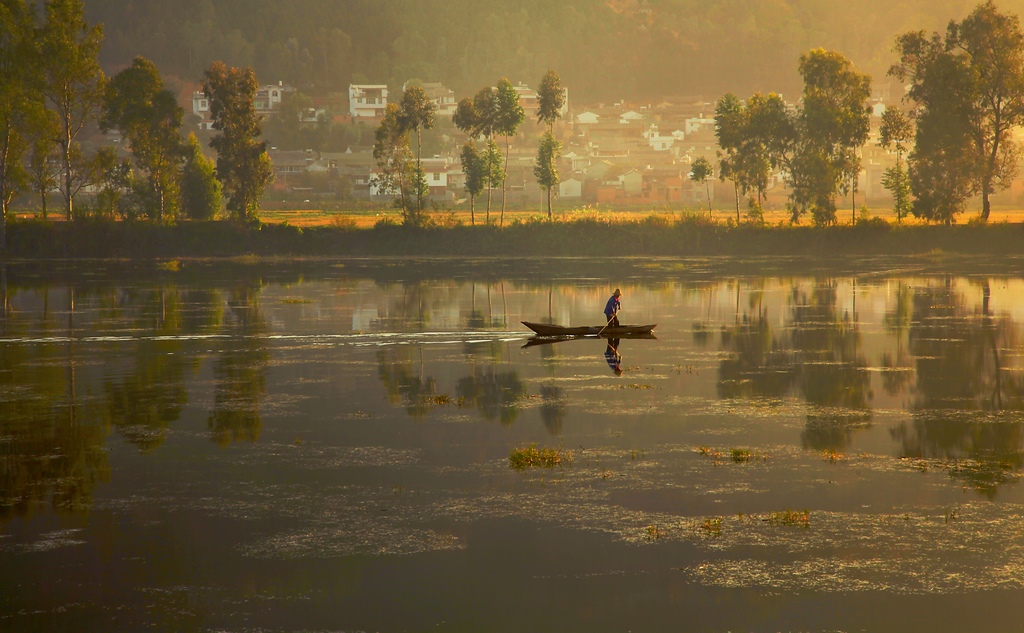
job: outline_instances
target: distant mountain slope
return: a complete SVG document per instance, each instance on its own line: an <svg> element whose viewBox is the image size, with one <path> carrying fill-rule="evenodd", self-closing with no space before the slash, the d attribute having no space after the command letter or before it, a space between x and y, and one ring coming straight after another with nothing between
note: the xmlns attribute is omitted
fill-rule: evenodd
<svg viewBox="0 0 1024 633"><path fill-rule="evenodd" d="M86 0L88 18L105 24L106 41L101 59L110 71L127 64L136 54L152 58L166 75L195 82L212 60L255 67L261 82L284 81L306 88L340 90L352 81L399 84L410 78L445 82L461 97L504 76L534 85L549 67L557 70L576 98L587 100L655 100L667 95L703 95L708 101L729 90L744 96L756 90L797 94L801 88L796 70L798 53L819 46L843 51L861 69L881 80L892 61L893 36L908 30L941 30L950 19L963 19L978 2L963 0L713 0L365 0ZM1004 11L1024 12L1024 0L998 3Z"/></svg>

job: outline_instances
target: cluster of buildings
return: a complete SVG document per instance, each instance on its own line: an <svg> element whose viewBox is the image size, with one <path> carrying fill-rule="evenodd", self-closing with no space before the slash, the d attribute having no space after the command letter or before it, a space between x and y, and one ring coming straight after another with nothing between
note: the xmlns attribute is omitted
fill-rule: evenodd
<svg viewBox="0 0 1024 633"><path fill-rule="evenodd" d="M715 134L714 103L698 96L670 98L656 104L638 105L623 102L570 109L569 100L556 131L564 147L558 168L562 179L556 195L564 200L586 204L648 207L690 207L707 205L709 196L731 206L735 199L732 185L713 178L706 183L695 183L689 178L693 161L702 156L717 166L719 150ZM344 181L344 198L379 202L393 197L373 185L377 169L370 146L353 146L342 152L288 151L271 148L270 155L276 173L275 191L310 198L337 198L340 188L329 184ZM509 147L506 192L512 207L540 205L547 196L536 183L533 170L541 128L536 123L537 93L521 83L516 88L527 119ZM465 180L457 155L465 138L452 126L438 126L446 152L422 160L433 202L443 205L459 204L466 199ZM888 197L881 183L883 170L894 162L893 154L877 146L877 130L884 107L881 97L873 104L872 137L862 151L863 168L859 190L867 199ZM333 120L364 124L374 129L386 110L390 95L387 85L350 85L346 113L333 115ZM437 121L450 120L458 102L453 91L438 83L421 84L435 105ZM275 112L292 88L280 83L259 88L255 106L263 115ZM193 94L193 112L199 119L200 128L209 129L209 103L201 91ZM768 193L783 198L781 174L775 174ZM312 108L301 116L313 123L323 116L327 108Z"/></svg>

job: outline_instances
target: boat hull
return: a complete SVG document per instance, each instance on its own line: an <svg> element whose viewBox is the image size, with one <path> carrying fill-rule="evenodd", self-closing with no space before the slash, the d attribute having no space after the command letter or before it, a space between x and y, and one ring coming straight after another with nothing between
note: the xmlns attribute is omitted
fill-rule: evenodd
<svg viewBox="0 0 1024 633"><path fill-rule="evenodd" d="M642 325L594 326L569 327L529 322L521 322L539 336L599 336L610 338L651 334L657 324Z"/></svg>

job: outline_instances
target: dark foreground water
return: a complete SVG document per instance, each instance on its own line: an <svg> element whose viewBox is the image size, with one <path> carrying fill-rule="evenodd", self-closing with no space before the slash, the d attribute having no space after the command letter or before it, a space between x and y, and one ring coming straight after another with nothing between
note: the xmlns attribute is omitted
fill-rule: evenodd
<svg viewBox="0 0 1024 633"><path fill-rule="evenodd" d="M445 275L443 265L324 264L296 270L207 264L145 273L88 265L58 274L7 269L0 296L0 631L1020 631L1024 607L1024 276L1006 272L941 274L904 267L894 272L730 274L663 260L625 276L586 277L555 261L524 273L468 263ZM603 303L616 285L623 290L623 323L658 323L655 340L573 340L534 345L521 319L576 325L600 323ZM509 468L509 452L531 444L571 452L571 465L518 471Z"/></svg>

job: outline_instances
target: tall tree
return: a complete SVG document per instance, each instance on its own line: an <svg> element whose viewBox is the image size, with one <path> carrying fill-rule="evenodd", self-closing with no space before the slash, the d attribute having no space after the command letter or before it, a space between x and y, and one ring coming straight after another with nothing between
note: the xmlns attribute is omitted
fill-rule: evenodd
<svg viewBox="0 0 1024 633"><path fill-rule="evenodd" d="M538 122L547 126L550 131L557 120L561 118L566 99L566 93L559 76L554 70L549 70L541 80L537 93L538 101Z"/></svg>
<svg viewBox="0 0 1024 633"><path fill-rule="evenodd" d="M471 225L475 225L475 199L483 190L486 184L486 169L483 157L478 150L474 141L470 140L466 142L461 151L460 155L462 167L465 177L465 188L470 197Z"/></svg>
<svg viewBox="0 0 1024 633"><path fill-rule="evenodd" d="M194 134L190 134L185 145L185 162L182 170L180 190L181 194L181 207L184 217L193 220L209 220L215 218L222 206L222 196L220 184L217 179L213 162L204 155L199 142Z"/></svg>
<svg viewBox="0 0 1024 633"><path fill-rule="evenodd" d="M184 110L178 105L174 94L166 89L155 65L145 58L136 57L132 65L114 76L108 84L100 124L104 130L118 128L129 142L136 166L146 173L151 203L145 205L149 210L148 215L159 222L170 219L178 206L177 199L179 166L183 157L180 131Z"/></svg>
<svg viewBox="0 0 1024 633"><path fill-rule="evenodd" d="M870 110L866 102L870 95L870 77L855 70L851 62L839 52L816 49L800 55L799 71L804 80L803 105L798 117L799 138L789 162L792 207L794 219L807 210L811 210L815 224L827 225L836 223L836 196L846 182L859 170L857 150L867 139L870 128Z"/></svg>
<svg viewBox="0 0 1024 633"><path fill-rule="evenodd" d="M40 199L41 216L44 222L48 220L48 196L57 186L62 167L54 160L56 147L54 141L58 134L59 126L56 115L52 111L44 109L38 127L33 131L30 143L31 147L28 159L28 171L31 190L38 195Z"/></svg>
<svg viewBox="0 0 1024 633"><path fill-rule="evenodd" d="M922 109L949 107L936 101L945 97L925 84L931 81L947 80L954 77L934 65L941 64L948 71L954 57L959 64L953 93L944 96L951 101L964 101L967 107L959 114L965 118L957 124L967 132L972 176L971 191L982 196L981 220L987 221L991 211L991 195L1000 189L1008 187L1016 175L1020 151L1012 136L1013 129L1024 124L1024 36L1018 15L1000 12L993 1L989 0L977 6L961 23L950 21L943 40L936 32L930 38L921 32L903 34L896 41L901 60L890 72L904 80L910 79L909 98L919 103ZM923 128L918 124L919 141ZM924 126L924 132L929 134L929 126Z"/></svg>
<svg viewBox="0 0 1024 633"><path fill-rule="evenodd" d="M374 184L381 193L397 193L395 203L401 209L404 224L419 225L423 218L409 201L410 191L414 177L408 129L403 126L401 119L402 115L399 104L389 103L378 127L375 132L375 144L373 150L373 155L379 170L372 180Z"/></svg>
<svg viewBox="0 0 1024 633"><path fill-rule="evenodd" d="M712 206L708 181L713 175L713 167L706 157L701 156L694 160L691 166L691 171L688 177L694 182L704 184L709 207L709 217L712 212Z"/></svg>
<svg viewBox="0 0 1024 633"><path fill-rule="evenodd" d="M561 149L561 144L555 137L550 128L541 138L538 154L534 168L534 174L539 185L546 190L548 219L552 219L552 189L561 182L557 164Z"/></svg>
<svg viewBox="0 0 1024 633"><path fill-rule="evenodd" d="M485 223L489 224L490 198L490 192L502 182L503 174L503 162L501 153L496 141L492 138L488 138L485 143L484 151L482 155L484 175L488 194L485 218Z"/></svg>
<svg viewBox="0 0 1024 633"><path fill-rule="evenodd" d="M916 104L912 114L916 127L914 147L908 157L908 176L914 198L911 211L917 217L930 221L951 224L966 208L967 201L975 191L977 163L974 159L973 119L976 115L970 69L965 58L948 50L942 37L934 32L930 37L923 30L898 36L896 47L901 60L888 71L902 81L909 81L911 88L906 98Z"/></svg>
<svg viewBox="0 0 1024 633"><path fill-rule="evenodd" d="M509 80L503 77L499 80L495 90L496 104L494 131L505 138L505 158L501 181L502 189L502 205L499 225L503 225L503 219L506 202L506 183L508 172L508 163L510 151L510 138L514 136L525 118L525 111L519 103L520 99L519 94Z"/></svg>
<svg viewBox="0 0 1024 633"><path fill-rule="evenodd" d="M908 145L914 136L914 127L912 121L903 110L895 107L889 107L884 111L879 132L879 145L885 149L893 148L896 154L896 164L885 169L883 173L883 185L893 196L897 222L902 222L909 212L911 207L910 195L911 191L908 177L903 165L903 157L906 152Z"/></svg>
<svg viewBox="0 0 1024 633"><path fill-rule="evenodd" d="M102 26L88 24L84 18L83 0L49 0L45 6L45 22L37 36L41 62L37 77L48 106L56 113L59 124L59 135L57 139L62 167L61 193L64 199L66 220L74 218L74 197L83 185L82 180L76 178L75 170L83 168L79 161L83 158L76 139L84 126L95 114L103 100L105 79L97 59L103 39Z"/></svg>
<svg viewBox="0 0 1024 633"><path fill-rule="evenodd" d="M205 72L203 90L209 100L214 129L221 132L210 141L210 146L218 152L216 172L228 196L227 207L236 220L249 221L258 220L259 202L264 190L273 181L273 169L264 143L261 139L261 116L255 112L254 98L257 87L256 76L251 68L229 68L221 62L214 62Z"/></svg>
<svg viewBox="0 0 1024 633"><path fill-rule="evenodd" d="M546 189L548 218L552 219L552 188L561 183L557 167L557 161L560 156L562 144L555 138L553 126L562 115L562 110L565 106L566 94L560 78L554 70L549 70L542 79L537 92L538 98L538 122L545 125L547 129L539 144L534 173L540 186Z"/></svg>
<svg viewBox="0 0 1024 633"><path fill-rule="evenodd" d="M716 134L725 155L720 162L720 175L733 181L738 190L745 195L755 194L758 207L766 194L772 170L783 168L787 165L797 138L797 126L795 116L789 112L780 95L773 93L766 95L754 93L745 106L735 95L727 94L716 104ZM739 205L737 196L737 222L739 215ZM754 206L754 198L750 197L750 207Z"/></svg>
<svg viewBox="0 0 1024 633"><path fill-rule="evenodd" d="M740 149L744 136L746 112L743 103L734 93L728 93L721 97L716 104L715 115L715 129L719 147L719 172L721 177L731 180L734 184L734 190L736 205L736 220L738 225L740 219L740 209L739 202L740 182L746 180L741 168L740 159Z"/></svg>
<svg viewBox="0 0 1024 633"><path fill-rule="evenodd" d="M6 228L9 209L14 197L30 186L30 174L25 161L31 147L32 130L38 127L43 115L39 102L32 88L32 79L38 60L33 44L33 13L24 0L0 0L0 255L6 250Z"/></svg>
<svg viewBox="0 0 1024 633"><path fill-rule="evenodd" d="M483 137L485 141L483 160L484 181L487 191L485 223L489 224L489 215L491 204L491 190L500 180L500 153L496 153L496 147L493 142L493 137L496 132L498 109L497 96L494 88L488 86L481 89L471 98L460 99L453 117L453 122L456 127L467 134L471 141ZM494 162L496 154L498 162L498 178L494 178Z"/></svg>
<svg viewBox="0 0 1024 633"><path fill-rule="evenodd" d="M401 99L400 125L408 132L415 132L417 143L416 154L415 187L417 198L417 209L419 214L424 214L424 201L427 190L426 178L422 166L422 131L432 129L434 125L435 104L429 99L421 86L412 85L406 88Z"/></svg>

